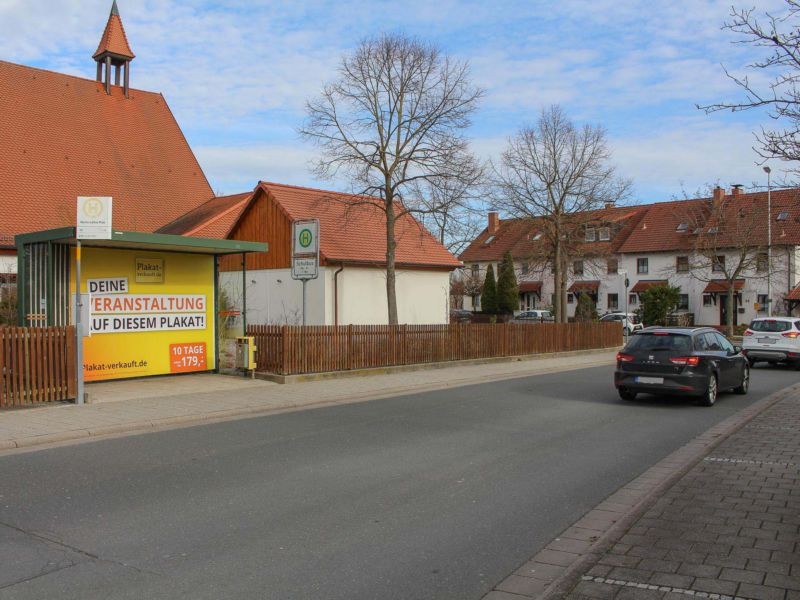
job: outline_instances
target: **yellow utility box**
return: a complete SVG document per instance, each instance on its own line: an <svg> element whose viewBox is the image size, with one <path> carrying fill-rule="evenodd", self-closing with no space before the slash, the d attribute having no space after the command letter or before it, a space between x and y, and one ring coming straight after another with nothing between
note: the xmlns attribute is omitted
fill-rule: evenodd
<svg viewBox="0 0 800 600"><path fill-rule="evenodd" d="M236 367L240 369L251 371L256 369L256 364L255 355L257 348L254 342L254 337L250 336L236 337Z"/></svg>

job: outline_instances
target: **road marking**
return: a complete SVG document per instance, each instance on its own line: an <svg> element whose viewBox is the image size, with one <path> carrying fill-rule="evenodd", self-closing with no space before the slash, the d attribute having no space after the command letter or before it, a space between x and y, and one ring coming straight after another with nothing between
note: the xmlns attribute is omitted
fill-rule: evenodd
<svg viewBox="0 0 800 600"><path fill-rule="evenodd" d="M716 462L729 463L742 464L765 465L778 466L793 467L800 466L798 463L786 462L764 461L747 459L743 459L719 457L707 457L702 460L709 462Z"/></svg>
<svg viewBox="0 0 800 600"><path fill-rule="evenodd" d="M665 592L671 592L699 598L707 598L711 600L752 600L751 598L742 596L735 596L699 591L690 589L667 586L662 586L601 577L596 577L589 575L583 575L581 580L622 587L627 587Z"/></svg>

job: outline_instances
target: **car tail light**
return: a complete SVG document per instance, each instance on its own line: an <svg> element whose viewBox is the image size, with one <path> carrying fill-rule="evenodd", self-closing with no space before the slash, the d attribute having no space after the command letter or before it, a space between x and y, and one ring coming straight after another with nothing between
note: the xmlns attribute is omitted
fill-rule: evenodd
<svg viewBox="0 0 800 600"><path fill-rule="evenodd" d="M697 356L690 356L688 357L681 357L669 358L670 362L677 365L690 366L697 366L701 359Z"/></svg>
<svg viewBox="0 0 800 600"><path fill-rule="evenodd" d="M619 352L621 353L617 353L616 358L618 362L630 362L634 360L634 356Z"/></svg>
<svg viewBox="0 0 800 600"><path fill-rule="evenodd" d="M782 337L794 339L800 337L800 333L792 331L793 332L787 332L782 334Z"/></svg>
<svg viewBox="0 0 800 600"><path fill-rule="evenodd" d="M743 336L751 336L755 333L752 330L748 329L744 331Z"/></svg>

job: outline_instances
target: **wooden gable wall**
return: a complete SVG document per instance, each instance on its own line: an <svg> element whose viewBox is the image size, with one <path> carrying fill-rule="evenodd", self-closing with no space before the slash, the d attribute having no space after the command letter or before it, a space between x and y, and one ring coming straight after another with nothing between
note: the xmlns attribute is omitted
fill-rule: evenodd
<svg viewBox="0 0 800 600"><path fill-rule="evenodd" d="M266 242L270 246L267 253L249 253L246 258L247 270L291 268L291 222L274 200L264 190L258 189L254 200L242 216L230 235L230 239L249 241ZM241 255L232 255L220 258L220 271L241 271Z"/></svg>

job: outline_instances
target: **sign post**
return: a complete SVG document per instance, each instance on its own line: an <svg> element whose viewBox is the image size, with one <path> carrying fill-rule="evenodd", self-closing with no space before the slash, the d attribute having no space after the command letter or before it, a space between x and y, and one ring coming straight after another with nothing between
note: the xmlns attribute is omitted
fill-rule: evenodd
<svg viewBox="0 0 800 600"><path fill-rule="evenodd" d="M307 219L294 221L293 226L292 279L302 281L302 324L306 325L306 285L309 280L318 278L319 252L319 219Z"/></svg>
<svg viewBox="0 0 800 600"><path fill-rule="evenodd" d="M84 383L83 352L83 333L84 325L82 317L83 303L81 292L81 239L112 239L112 197L78 197L76 208L76 244L75 275L76 279L75 300L76 358L76 389L77 393L76 404L81 405L85 402ZM85 325L90 327L91 323Z"/></svg>

